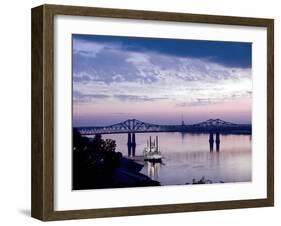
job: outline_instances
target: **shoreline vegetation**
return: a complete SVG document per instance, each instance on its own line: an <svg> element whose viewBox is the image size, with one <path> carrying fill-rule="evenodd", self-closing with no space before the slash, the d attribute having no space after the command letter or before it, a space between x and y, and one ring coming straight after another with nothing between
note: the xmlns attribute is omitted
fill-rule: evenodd
<svg viewBox="0 0 281 226"><path fill-rule="evenodd" d="M197 180L194 178L193 178L191 183L186 183L186 185L188 185L193 184L191 185L200 184L208 184L219 183L223 183L225 182L221 180L218 182L213 181L209 179L207 179L203 176L198 180Z"/></svg>
<svg viewBox="0 0 281 226"><path fill-rule="evenodd" d="M73 131L73 182L72 186L74 190L91 189L112 188L135 187L156 186L160 186L159 182L153 180L140 172L144 165L123 157L122 153L116 151L116 142L111 139L102 139L101 135L97 135L93 138L83 137L75 128Z"/></svg>

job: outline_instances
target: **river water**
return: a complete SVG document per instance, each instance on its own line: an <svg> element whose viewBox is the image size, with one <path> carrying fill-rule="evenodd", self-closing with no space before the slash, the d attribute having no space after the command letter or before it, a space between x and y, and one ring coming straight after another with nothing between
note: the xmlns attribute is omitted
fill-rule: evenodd
<svg viewBox="0 0 281 226"><path fill-rule="evenodd" d="M246 182L251 181L251 135L220 135L220 150L216 152L216 147L214 143L214 151L210 153L209 134L175 133L168 132L166 133L140 133L136 134L136 151L135 156L139 156L143 154L143 150L150 136L154 139L158 135L160 152L163 157L162 164L158 163L141 162L144 166L141 172L153 179L159 181L163 185L177 185L191 183L193 179L198 181L204 176L206 180L210 180L214 183L225 182ZM115 139L117 146L116 151L121 152L124 156L128 156L127 142L128 134L111 134L109 135L103 135L103 138Z"/></svg>

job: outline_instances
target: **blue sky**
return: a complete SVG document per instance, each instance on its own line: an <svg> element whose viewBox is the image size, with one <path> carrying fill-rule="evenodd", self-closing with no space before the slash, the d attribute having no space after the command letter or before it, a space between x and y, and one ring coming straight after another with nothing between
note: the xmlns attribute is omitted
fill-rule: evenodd
<svg viewBox="0 0 281 226"><path fill-rule="evenodd" d="M73 36L74 41L80 40L80 41L100 43L101 44L105 43L119 45L125 51L131 51L144 52L151 51L174 56L185 57L206 58L213 62L228 66L251 67L251 43L231 42L194 40L190 40L155 38L139 38L111 36L75 35Z"/></svg>
<svg viewBox="0 0 281 226"><path fill-rule="evenodd" d="M180 115L184 115L186 121L191 123L214 117L237 122L251 122L251 100L252 80L251 75L252 47L251 43L225 42L170 39L124 37L110 36L84 35L73 35L73 93L74 125L106 125L130 118L137 118L144 121L166 124L178 123ZM225 108L232 109L233 113Z"/></svg>

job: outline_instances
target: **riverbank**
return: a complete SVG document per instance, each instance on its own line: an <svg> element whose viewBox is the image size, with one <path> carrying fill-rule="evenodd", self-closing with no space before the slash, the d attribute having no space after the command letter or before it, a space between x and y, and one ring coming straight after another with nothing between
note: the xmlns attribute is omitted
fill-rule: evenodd
<svg viewBox="0 0 281 226"><path fill-rule="evenodd" d="M140 172L144 166L144 165L138 163L133 160L122 157L120 164L120 166L113 171L112 176L113 186L116 187L134 187L155 186L160 186L160 183L157 181L152 180L152 179L145 175L141 173Z"/></svg>
<svg viewBox="0 0 281 226"><path fill-rule="evenodd" d="M74 130L73 133L73 184L72 186L73 190L94 189L112 188L131 187L158 186L160 185L160 183L151 179L147 176L141 173L140 172L145 165L138 163L135 161L124 157L122 153L116 151L116 142L112 139L103 139L101 135L97 135L93 138L83 137L78 131Z"/></svg>

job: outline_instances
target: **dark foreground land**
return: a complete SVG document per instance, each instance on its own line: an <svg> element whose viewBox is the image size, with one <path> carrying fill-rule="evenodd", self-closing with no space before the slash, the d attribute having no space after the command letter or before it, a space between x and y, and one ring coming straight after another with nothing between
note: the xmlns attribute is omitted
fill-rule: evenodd
<svg viewBox="0 0 281 226"><path fill-rule="evenodd" d="M139 173L144 166L131 160L123 157L121 152L116 152L116 144L114 140L108 139L102 139L101 135L97 135L92 139L81 136L78 131L74 130L73 133L73 190L90 189L112 188L131 187L158 186L160 183L151 179L147 176Z"/></svg>

